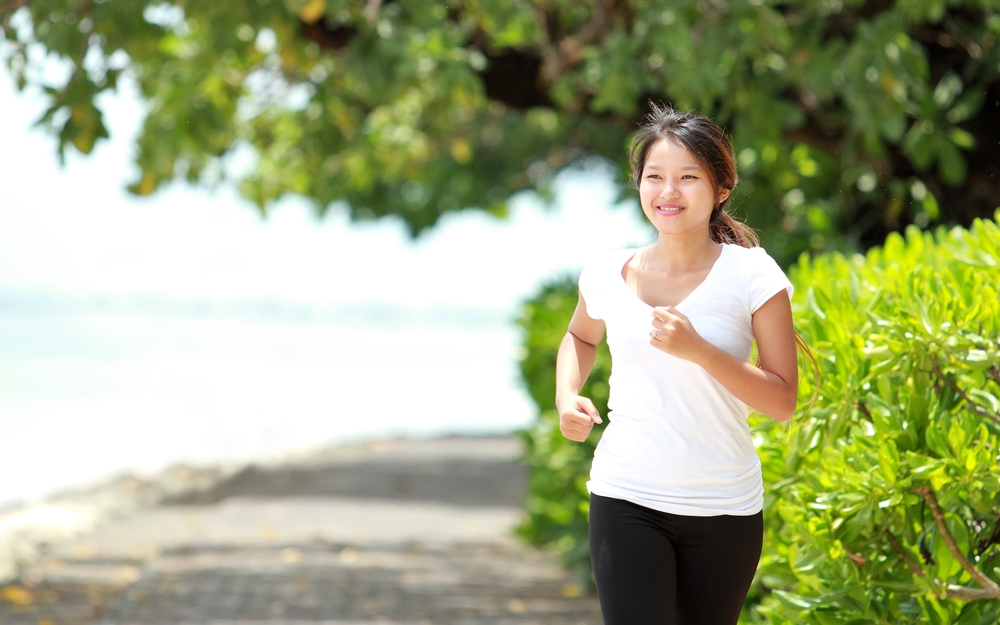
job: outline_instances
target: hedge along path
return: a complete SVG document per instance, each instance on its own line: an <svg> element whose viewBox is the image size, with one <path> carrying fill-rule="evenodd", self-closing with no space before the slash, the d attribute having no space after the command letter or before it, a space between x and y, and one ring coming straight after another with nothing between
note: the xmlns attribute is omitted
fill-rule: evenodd
<svg viewBox="0 0 1000 625"><path fill-rule="evenodd" d="M815 395L815 403L801 409L789 431L765 421L757 429L767 485L767 548L758 574L762 587L773 590L753 611L773 623L996 623L1000 617L1000 438L1000 231L995 222L980 220L969 229L939 229L933 234L909 228L904 235L890 235L883 246L864 255L827 254L812 260L804 256L790 272L797 291L793 304L797 327L815 354L820 368L818 383L805 366L801 374L803 398Z"/></svg>
<svg viewBox="0 0 1000 625"><path fill-rule="evenodd" d="M808 359L801 358L800 410L787 426L755 414L750 418L765 474L766 548L743 615L746 623L923 623L992 624L1000 621L1000 345L1000 229L994 221L979 220L968 229L939 229L932 234L912 228L863 255L827 254L811 259L804 256L789 271L797 290L793 304L796 326L814 353L820 370L817 378ZM522 375L541 410L539 419L525 434L532 473L523 536L556 549L582 580L589 576L586 476L600 430L582 445L563 439L553 407L555 354L576 300L575 282L567 279L549 285L524 307L520 323L526 330ZM583 391L605 415L610 358L602 342L594 370Z"/></svg>

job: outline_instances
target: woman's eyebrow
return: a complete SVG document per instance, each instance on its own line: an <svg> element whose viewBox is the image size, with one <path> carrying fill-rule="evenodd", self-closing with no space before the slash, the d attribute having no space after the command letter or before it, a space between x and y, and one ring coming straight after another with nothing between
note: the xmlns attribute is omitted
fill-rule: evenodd
<svg viewBox="0 0 1000 625"><path fill-rule="evenodd" d="M687 164L689 165L684 165L679 168L685 170L697 170L702 168L696 164ZM661 169L661 165L654 163L650 163L645 166L645 169Z"/></svg>

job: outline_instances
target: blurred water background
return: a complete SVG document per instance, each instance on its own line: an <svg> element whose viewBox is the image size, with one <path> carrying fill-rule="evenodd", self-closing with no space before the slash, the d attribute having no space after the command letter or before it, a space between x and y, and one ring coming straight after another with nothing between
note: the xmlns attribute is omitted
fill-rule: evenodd
<svg viewBox="0 0 1000 625"><path fill-rule="evenodd" d="M154 471L175 462L221 462L249 459L331 442L390 435L423 436L458 433L506 433L526 424L533 413L515 378L516 331L502 314L445 308L411 311L376 306L329 310L270 302L246 302L223 306L202 302L141 298L61 297L2 292L0 296L0 414L4 415L0 451L0 505L111 475L119 470Z"/></svg>
<svg viewBox="0 0 1000 625"><path fill-rule="evenodd" d="M67 154L67 167L59 168L52 138L31 127L43 109L36 93L16 94L9 81L0 80L0 171L6 172L0 190L0 509L125 472L151 472L182 462L229 462L338 442L390 435L425 436L510 432L530 422L535 412L517 379L518 332L513 323L519 305L547 279L573 273L596 251L642 243L648 235L637 209L608 210L618 202L607 171L582 171L561 176L551 208L528 195L516 198L505 221L472 212L447 217L427 235L413 241L397 221L353 225L336 209L320 222L302 201L284 200L265 220L223 184L213 192L175 186L142 201L123 192L132 172L130 145L143 116L132 86L124 79L119 96L104 99L113 138L87 157Z"/></svg>

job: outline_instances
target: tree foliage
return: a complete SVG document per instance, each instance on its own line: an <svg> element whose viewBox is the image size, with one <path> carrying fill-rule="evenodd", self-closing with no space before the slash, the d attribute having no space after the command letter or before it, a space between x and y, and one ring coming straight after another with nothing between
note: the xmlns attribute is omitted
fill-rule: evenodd
<svg viewBox="0 0 1000 625"><path fill-rule="evenodd" d="M69 147L87 153L108 133L97 96L116 87L124 71L135 78L148 109L136 159L142 171L129 189L144 195L177 178L211 183L233 172L233 154L252 154L249 172L238 172L240 190L262 209L289 192L310 198L321 212L342 200L357 220L397 214L415 234L448 212L475 206L501 215L511 194L528 189L546 193L553 174L596 157L624 166L625 143L653 99L700 110L728 127L736 145L743 177L735 205L760 229L778 260L792 260L800 251L871 245L907 223L968 223L1000 204L1000 0L905 0L887 1L663 0L264 0L233 2L205 0L0 0L0 27L11 46L7 64L18 84L44 87L50 102L40 121L58 136L60 153ZM66 72L42 71L43 59L61 58Z"/></svg>
<svg viewBox="0 0 1000 625"><path fill-rule="evenodd" d="M827 253L812 260L804 255L789 273L796 290L793 306L796 326L814 353L819 366L818 387L809 361L802 359L800 407L789 427L757 415L751 420L765 478L765 549L743 622L782 624L889 624L914 623L984 625L1000 621L1000 243L1000 228L994 221L976 221L970 230L940 228L933 236L912 227L862 256ZM555 355L576 301L575 283L566 280L551 285L525 306L521 323L527 330L523 375L540 409L540 420L526 432L533 472L525 535L539 543L555 545L582 576L588 571L586 478L599 431L584 445L562 439L553 405ZM597 366L584 391L606 415L608 356L603 344Z"/></svg>

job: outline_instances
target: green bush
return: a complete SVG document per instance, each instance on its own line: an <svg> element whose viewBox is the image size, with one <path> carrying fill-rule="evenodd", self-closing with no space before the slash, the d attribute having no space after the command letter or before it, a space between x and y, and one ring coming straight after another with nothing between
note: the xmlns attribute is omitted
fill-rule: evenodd
<svg viewBox="0 0 1000 625"><path fill-rule="evenodd" d="M941 228L934 235L911 228L863 256L832 253L813 259L803 257L789 272L797 291L793 302L796 324L820 366L817 386L808 359L801 359L801 406L790 426L756 415L751 418L765 478L765 549L744 617L746 623L922 623L993 624L1000 620L1000 381L1000 229L995 222L977 220L969 230ZM527 330L523 373L542 412L526 436L533 475L524 535L538 543L555 545L580 572L587 566L585 483L593 444L579 445L561 439L552 405L554 357L576 298L572 282L565 281L549 286L525 308L521 323ZM602 411L606 405L608 356L602 351L587 390Z"/></svg>
<svg viewBox="0 0 1000 625"><path fill-rule="evenodd" d="M791 272L798 291L793 303L797 327L813 350L821 369L818 389L803 371L803 395L817 394L814 405L799 415L790 431L768 424L758 430L768 492L766 503L767 552L759 571L763 587L772 590L755 612L771 623L925 623L996 624L1000 616L1000 415L1000 230L994 222L977 221L970 230L938 230L934 236L911 227L904 237L894 234L864 257L829 254L813 260L803 258Z"/></svg>

